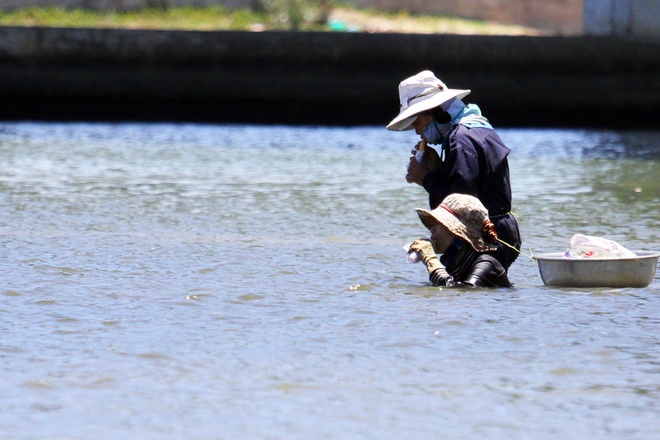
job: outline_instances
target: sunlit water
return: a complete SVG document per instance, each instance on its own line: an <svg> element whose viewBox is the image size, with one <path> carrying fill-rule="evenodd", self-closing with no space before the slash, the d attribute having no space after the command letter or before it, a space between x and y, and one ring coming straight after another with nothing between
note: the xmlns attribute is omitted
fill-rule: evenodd
<svg viewBox="0 0 660 440"><path fill-rule="evenodd" d="M198 439L518 439L601 438L650 439L660 438L660 271L649 287L636 289L563 289L544 286L532 258L522 255L509 271L515 288L499 290L445 290L429 287L424 267L406 263L402 245L426 234L413 209L428 206L424 190L403 180L414 135L388 132L381 127L341 128L177 125L29 124L0 123L0 434L7 439L175 438ZM513 152L510 159L515 207L523 233L525 254L563 251L574 233L607 237L635 250L660 250L660 132L499 130Z"/></svg>

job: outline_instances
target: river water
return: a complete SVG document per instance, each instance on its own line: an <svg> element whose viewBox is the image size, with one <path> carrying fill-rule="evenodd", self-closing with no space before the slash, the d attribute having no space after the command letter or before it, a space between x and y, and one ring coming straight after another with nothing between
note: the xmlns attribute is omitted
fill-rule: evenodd
<svg viewBox="0 0 660 440"><path fill-rule="evenodd" d="M415 135L389 132L382 127L341 128L172 124L64 124L0 122L0 434L10 439L171 438L200 439L560 439L651 439L660 437L660 273L646 289L570 289L544 286L533 259L522 255L509 271L514 289L455 290L429 287L424 267L406 263L402 245L426 234L413 209L428 206L423 189L404 183L405 167ZM510 161L514 191L514 212L518 215L526 254L563 251L574 233L607 237L633 250L660 250L660 132L501 129L498 133L513 150Z"/></svg>

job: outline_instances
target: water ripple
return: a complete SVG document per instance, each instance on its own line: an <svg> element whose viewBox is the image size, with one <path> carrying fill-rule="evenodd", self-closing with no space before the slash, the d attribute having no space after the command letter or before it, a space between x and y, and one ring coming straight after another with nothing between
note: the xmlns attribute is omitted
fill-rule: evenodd
<svg viewBox="0 0 660 440"><path fill-rule="evenodd" d="M652 438L658 436L660 352L660 275L645 289L579 289L544 287L534 262L522 255L510 271L513 289L460 290L429 288L424 267L406 263L401 245L425 234L413 210L428 204L424 191L404 182L405 166L415 136L374 127L349 128L172 124L76 124L0 123L0 233L2 398L0 420L4 435L14 438L150 437L239 438L356 438ZM659 132L506 129L499 132L510 147L514 199L527 253L563 250L574 233L608 236L633 249L660 249Z"/></svg>

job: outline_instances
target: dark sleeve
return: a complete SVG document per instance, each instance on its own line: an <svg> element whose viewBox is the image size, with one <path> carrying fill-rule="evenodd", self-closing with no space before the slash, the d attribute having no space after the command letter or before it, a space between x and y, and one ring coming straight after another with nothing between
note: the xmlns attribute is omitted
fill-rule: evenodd
<svg viewBox="0 0 660 440"><path fill-rule="evenodd" d="M510 287L511 285L509 281L505 270L499 262L492 256L484 254L477 259L470 274L465 279L462 284L472 287Z"/></svg>
<svg viewBox="0 0 660 440"><path fill-rule="evenodd" d="M444 267L439 267L429 274L429 279L433 286L440 287L450 287L454 285L454 279L449 275Z"/></svg>
<svg viewBox="0 0 660 440"><path fill-rule="evenodd" d="M423 181L423 186L429 194L429 202L431 209L435 209L448 194L458 193L472 195L478 198L479 166L479 157L470 137L464 134L460 128L453 132L449 139L446 149L444 162L438 171L427 174Z"/></svg>

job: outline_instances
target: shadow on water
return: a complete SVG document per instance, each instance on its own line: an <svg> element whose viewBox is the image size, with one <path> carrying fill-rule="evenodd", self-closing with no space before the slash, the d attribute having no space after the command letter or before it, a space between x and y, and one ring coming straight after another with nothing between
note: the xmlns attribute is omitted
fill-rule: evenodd
<svg viewBox="0 0 660 440"><path fill-rule="evenodd" d="M599 135L599 142L593 145L584 147L582 153L584 157L592 157L610 159L627 158L660 160L660 131L632 131L630 132L606 132Z"/></svg>
<svg viewBox="0 0 660 440"><path fill-rule="evenodd" d="M639 159L660 160L660 131L616 131L594 130L566 130L508 129L498 130L507 143L514 147L514 154L533 157L561 157L584 158L617 159L624 158Z"/></svg>

